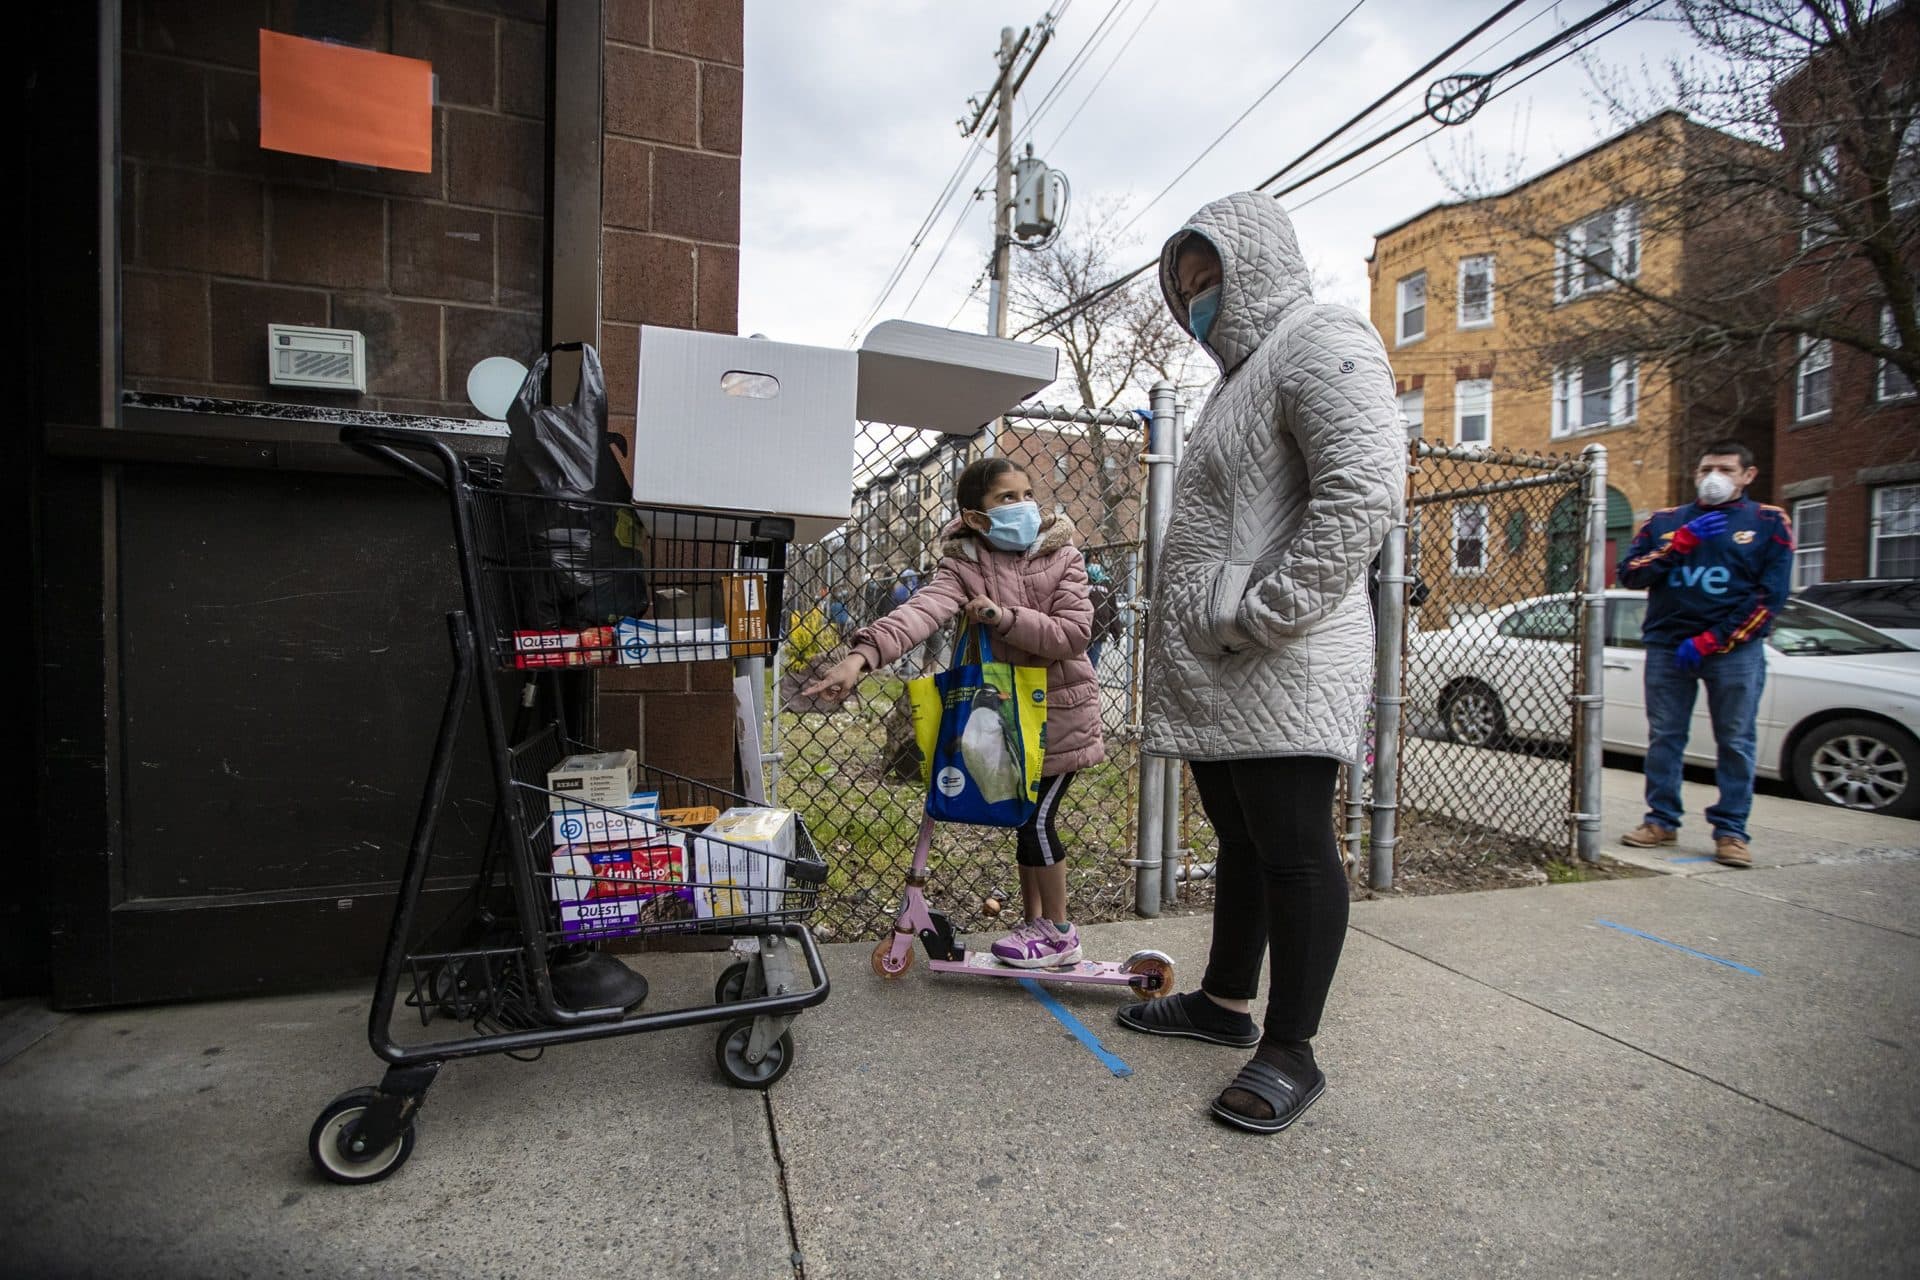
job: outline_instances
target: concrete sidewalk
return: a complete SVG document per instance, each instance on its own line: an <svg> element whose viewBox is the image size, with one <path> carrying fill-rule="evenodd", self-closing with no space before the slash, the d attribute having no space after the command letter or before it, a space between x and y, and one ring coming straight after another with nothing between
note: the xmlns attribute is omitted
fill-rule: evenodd
<svg viewBox="0 0 1920 1280"><path fill-rule="evenodd" d="M1888 853L1815 863L1786 867L1359 904L1319 1047L1330 1091L1292 1132L1266 1139L1219 1128L1204 1107L1242 1060L1236 1051L1128 1035L1111 1022L1118 994L1055 987L1053 1007L1017 985L911 975L886 984L868 971L865 945L830 948L835 995L796 1024L796 1066L767 1096L726 1089L712 1065L712 1032L693 1030L555 1049L535 1065L496 1059L451 1064L429 1096L412 1161L384 1184L343 1189L309 1171L304 1136L323 1102L377 1075L363 1038L364 991L69 1016L0 1068L0 1274L27 1276L281 1275L898 1277L1089 1276L1905 1276L1920 1249L1920 1107L1913 1090L1920 1030L1920 859ZM1167 949L1191 986L1204 960L1207 921L1190 917L1088 929L1096 954ZM703 999L721 959L645 957L660 1007Z"/></svg>

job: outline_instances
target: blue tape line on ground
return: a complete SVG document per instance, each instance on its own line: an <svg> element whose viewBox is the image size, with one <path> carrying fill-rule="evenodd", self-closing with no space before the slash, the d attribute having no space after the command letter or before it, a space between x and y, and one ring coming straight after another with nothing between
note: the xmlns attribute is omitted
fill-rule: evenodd
<svg viewBox="0 0 1920 1280"><path fill-rule="evenodd" d="M1716 860L1710 855L1697 855L1693 856L1671 857L1667 859L1670 863L1678 864L1711 862Z"/></svg>
<svg viewBox="0 0 1920 1280"><path fill-rule="evenodd" d="M1116 1077L1126 1077L1132 1074L1131 1068L1121 1059L1107 1050L1097 1037L1055 998L1035 979L1024 978L1017 981L1091 1053Z"/></svg>
<svg viewBox="0 0 1920 1280"><path fill-rule="evenodd" d="M1629 935L1648 940L1691 956L1709 961L1754 976L1764 976L1760 970L1697 950L1639 930L1601 918L1596 918L1596 923Z"/></svg>

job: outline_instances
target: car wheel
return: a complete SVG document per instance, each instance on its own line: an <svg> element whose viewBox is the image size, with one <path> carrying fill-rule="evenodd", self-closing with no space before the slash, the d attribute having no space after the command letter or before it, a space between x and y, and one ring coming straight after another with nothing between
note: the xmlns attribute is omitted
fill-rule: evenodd
<svg viewBox="0 0 1920 1280"><path fill-rule="evenodd" d="M1466 745L1482 747L1495 746L1506 739L1506 727L1504 713L1499 697L1491 688L1478 681L1468 681L1449 691L1441 710L1441 716L1450 740Z"/></svg>
<svg viewBox="0 0 1920 1280"><path fill-rule="evenodd" d="M1920 813L1920 743L1909 733L1886 722L1864 718L1844 718L1820 724L1804 736L1793 753L1792 770L1794 785L1803 798L1821 803L1908 818Z"/></svg>

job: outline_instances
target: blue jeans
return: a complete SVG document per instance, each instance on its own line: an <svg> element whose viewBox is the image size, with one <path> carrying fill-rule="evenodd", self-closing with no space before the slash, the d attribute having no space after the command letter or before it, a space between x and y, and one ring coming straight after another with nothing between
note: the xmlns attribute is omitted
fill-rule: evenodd
<svg viewBox="0 0 1920 1280"><path fill-rule="evenodd" d="M1709 656L1697 673L1681 672L1673 655L1673 646L1656 642L1646 650L1644 689L1650 743L1644 763L1648 822L1678 831L1683 817L1682 773L1697 685L1704 685L1717 754L1718 803L1708 808L1705 815L1714 835L1747 839L1746 822L1752 806L1756 759L1756 717L1765 680L1765 643L1758 639L1741 644L1731 652Z"/></svg>

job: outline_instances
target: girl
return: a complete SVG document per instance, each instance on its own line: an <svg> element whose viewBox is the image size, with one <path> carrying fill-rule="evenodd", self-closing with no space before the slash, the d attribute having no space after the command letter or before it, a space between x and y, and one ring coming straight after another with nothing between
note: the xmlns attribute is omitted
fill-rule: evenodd
<svg viewBox="0 0 1920 1280"><path fill-rule="evenodd" d="M1038 809L1018 831L1017 852L1025 923L992 945L992 953L1004 963L1028 969L1078 963L1082 953L1076 927L1068 920L1065 864L1054 823L1060 799L1077 772L1104 759L1097 684L1086 654L1094 616L1082 553L1073 545L1074 527L1065 515L1042 518L1027 475L1005 458L988 458L969 464L956 484L959 516L944 529L939 563L931 577L909 600L853 636L850 654L802 692L838 700L850 694L863 674L900 660L958 614L991 634L995 658L1016 665L1046 665L1048 672L1046 747Z"/></svg>

